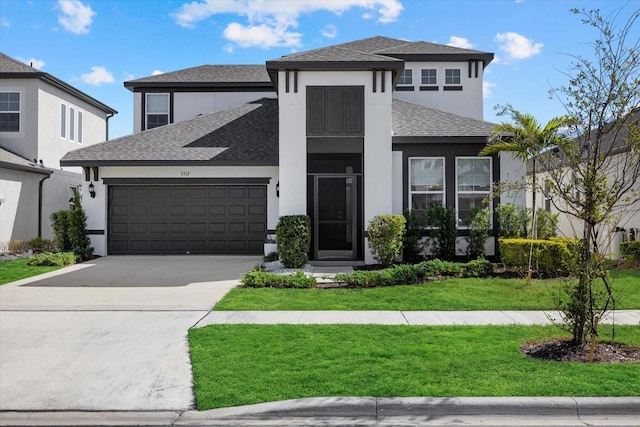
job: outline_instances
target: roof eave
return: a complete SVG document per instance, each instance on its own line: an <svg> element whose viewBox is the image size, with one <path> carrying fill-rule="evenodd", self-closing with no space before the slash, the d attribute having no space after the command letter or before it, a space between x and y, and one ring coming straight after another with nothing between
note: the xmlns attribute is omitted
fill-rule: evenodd
<svg viewBox="0 0 640 427"><path fill-rule="evenodd" d="M255 166L278 166L277 162L265 160L217 160L213 159L199 160L108 160L63 160L59 161L61 166L101 167L108 166L121 166L125 167L140 166L168 166L168 162L170 166L246 166L250 167Z"/></svg>
<svg viewBox="0 0 640 427"><path fill-rule="evenodd" d="M410 62L450 62L473 61L477 60L482 61L485 67L495 58L493 53L478 52L480 53L443 54L401 54L389 53L384 55Z"/></svg>
<svg viewBox="0 0 640 427"><path fill-rule="evenodd" d="M168 88L196 88L219 89L232 89L247 88L264 89L273 88L273 84L269 81L259 82L142 82L128 81L123 83L125 87L132 92L142 91L145 89Z"/></svg>

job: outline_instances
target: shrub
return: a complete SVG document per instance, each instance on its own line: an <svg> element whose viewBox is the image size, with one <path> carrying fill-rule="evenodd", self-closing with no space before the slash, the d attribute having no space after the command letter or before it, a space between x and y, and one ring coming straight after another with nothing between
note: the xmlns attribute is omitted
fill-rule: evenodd
<svg viewBox="0 0 640 427"><path fill-rule="evenodd" d="M640 262L640 241L629 241L620 243L620 252L625 260L630 261Z"/></svg>
<svg viewBox="0 0 640 427"><path fill-rule="evenodd" d="M405 218L401 215L379 215L372 218L368 225L368 245L374 256L382 265L388 266L399 256L402 249L404 230L405 232Z"/></svg>
<svg viewBox="0 0 640 427"><path fill-rule="evenodd" d="M457 223L455 209L451 208L445 208L441 203L432 203L427 210L427 221L428 225L435 227L430 233L428 240L433 257L439 259L451 261L455 259L456 251Z"/></svg>
<svg viewBox="0 0 640 427"><path fill-rule="evenodd" d="M550 272L567 272L571 254L567 247L566 243L560 241L544 240L518 239L499 239L499 245L502 261L506 267L524 270L529 269L529 259L531 253L532 268L539 271Z"/></svg>
<svg viewBox="0 0 640 427"><path fill-rule="evenodd" d="M553 214L543 209L538 209L536 213L536 235L537 239L543 240L547 240L557 235L558 214Z"/></svg>
<svg viewBox="0 0 640 427"><path fill-rule="evenodd" d="M53 253L49 252L34 255L27 260L27 265L32 266L63 266L75 264L76 260L75 254L71 252L59 252Z"/></svg>
<svg viewBox="0 0 640 427"><path fill-rule="evenodd" d="M278 252L283 265L288 268L299 268L306 264L308 260L308 253L310 249L311 233L310 218L306 215L290 215L280 217L276 229L276 233L278 244Z"/></svg>
<svg viewBox="0 0 640 427"><path fill-rule="evenodd" d="M245 286L255 288L271 287L278 288L310 288L316 286L316 281L314 277L309 277L299 270L292 274L283 274L283 275L257 270L252 270L241 276L241 281Z"/></svg>
<svg viewBox="0 0 640 427"><path fill-rule="evenodd" d="M491 215L489 208L483 208L481 209L473 209L470 226L470 234L468 240L469 243L467 249L467 253L470 259L483 259L485 256L485 250L486 242L489 236L489 230Z"/></svg>
<svg viewBox="0 0 640 427"><path fill-rule="evenodd" d="M53 213L50 215L54 236L54 243L58 251L67 252L72 250L72 247L69 234L70 222L70 217L71 211L66 210L62 210Z"/></svg>
<svg viewBox="0 0 640 427"><path fill-rule="evenodd" d="M492 273L493 269L493 265L488 260L484 259L479 259L477 260L472 260L467 263L462 265L462 276L466 278L477 278L488 277Z"/></svg>
<svg viewBox="0 0 640 427"><path fill-rule="evenodd" d="M263 258L264 262L273 262L279 260L279 255L277 251L275 251L268 254Z"/></svg>
<svg viewBox="0 0 640 427"><path fill-rule="evenodd" d="M8 244L8 252L10 253L14 253L19 254L27 251L28 247L27 242L26 242L22 240L11 240Z"/></svg>
<svg viewBox="0 0 640 427"><path fill-rule="evenodd" d="M54 241L40 237L36 237L31 239L27 242L27 247L32 250L36 253L48 252L52 252L55 248Z"/></svg>
<svg viewBox="0 0 640 427"><path fill-rule="evenodd" d="M404 212L406 227L403 240L403 260L408 263L414 263L423 260L423 253L424 245L421 243L422 235L427 224L427 218L426 211L422 210L414 210L406 209Z"/></svg>
<svg viewBox="0 0 640 427"><path fill-rule="evenodd" d="M69 235L69 240L71 244L72 250L75 254L77 259L81 261L87 260L92 258L94 249L91 246L91 241L87 234L87 227L86 223L87 217L81 203L81 197L79 192L76 188L72 188L73 194L72 201L74 208L70 213L69 220L69 227L68 231Z"/></svg>
<svg viewBox="0 0 640 427"><path fill-rule="evenodd" d="M334 277L336 281L343 282L356 287L370 287L404 285L423 282L425 278L436 276L469 277L487 277L492 271L492 264L486 260L476 260L465 264L439 260L435 259L415 264L398 265L387 269L367 271L368 270L358 270L350 274L339 274Z"/></svg>
<svg viewBox="0 0 640 427"><path fill-rule="evenodd" d="M527 238L528 211L526 208L512 205L499 205L496 211L498 216L499 232L499 237L508 238Z"/></svg>

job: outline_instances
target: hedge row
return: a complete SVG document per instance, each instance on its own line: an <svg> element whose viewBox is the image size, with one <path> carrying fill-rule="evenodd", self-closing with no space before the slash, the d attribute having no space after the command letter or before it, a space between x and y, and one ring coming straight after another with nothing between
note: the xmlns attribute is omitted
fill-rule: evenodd
<svg viewBox="0 0 640 427"><path fill-rule="evenodd" d="M640 262L640 241L628 241L620 243L620 251L622 255L625 260L630 261Z"/></svg>
<svg viewBox="0 0 640 427"><path fill-rule="evenodd" d="M515 239L499 239L499 244L501 259L505 267L509 268L525 270L529 268L529 261L531 258L531 268L538 271L551 272L567 272L572 254L576 252L579 241L577 239L557 238L553 238L549 240Z"/></svg>
<svg viewBox="0 0 640 427"><path fill-rule="evenodd" d="M388 286L421 283L428 277L440 276L459 277L485 277L492 273L493 267L488 260L476 260L465 263L458 263L436 260L432 260L410 265L400 265L381 270L359 270L349 274L339 274L334 277L337 282L346 282L349 286L360 287L367 287ZM294 274L286 274L282 275L258 270L253 270L244 274L241 279L244 286L255 288L271 287L282 288L310 288L316 285L315 278L306 276L302 271L298 271Z"/></svg>

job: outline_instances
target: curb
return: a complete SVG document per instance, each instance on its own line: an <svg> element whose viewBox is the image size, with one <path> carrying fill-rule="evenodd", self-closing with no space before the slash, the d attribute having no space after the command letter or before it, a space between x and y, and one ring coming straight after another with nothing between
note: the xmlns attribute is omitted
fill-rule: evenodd
<svg viewBox="0 0 640 427"><path fill-rule="evenodd" d="M174 411L141 412L131 411L106 411L100 412L80 411L31 412L0 411L0 426L58 426L62 425L141 426L285 425L455 425L512 426L516 425L539 426L640 426L640 397L449 397L434 398L424 397L393 398L354 397L328 397L324 398L308 398L202 411L189 410L184 412Z"/></svg>

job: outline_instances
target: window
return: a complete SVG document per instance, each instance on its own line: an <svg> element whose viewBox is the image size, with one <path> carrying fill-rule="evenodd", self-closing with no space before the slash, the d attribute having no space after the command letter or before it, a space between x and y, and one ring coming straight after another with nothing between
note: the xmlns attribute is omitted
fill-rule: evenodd
<svg viewBox="0 0 640 427"><path fill-rule="evenodd" d="M492 175L492 161L490 157L458 157L456 160L456 194L457 198L456 203L458 224L464 227L468 227L470 223L472 213L474 209L488 207L491 189Z"/></svg>
<svg viewBox="0 0 640 427"><path fill-rule="evenodd" d="M20 92L0 92L0 132L20 132Z"/></svg>
<svg viewBox="0 0 640 427"><path fill-rule="evenodd" d="M460 69L446 69L445 72L445 84L448 85L460 85L461 83L461 78Z"/></svg>
<svg viewBox="0 0 640 427"><path fill-rule="evenodd" d="M82 111L78 111L77 122L78 129L77 130L77 142L79 143L83 143L83 115Z"/></svg>
<svg viewBox="0 0 640 427"><path fill-rule="evenodd" d="M421 72L421 85L436 85L437 83L437 70L435 69L422 69Z"/></svg>
<svg viewBox="0 0 640 427"><path fill-rule="evenodd" d="M409 186L410 208L413 210L427 210L431 204L437 203L444 204L444 192L445 188L444 167L444 158L409 158Z"/></svg>
<svg viewBox="0 0 640 427"><path fill-rule="evenodd" d="M75 138L75 110L72 106L69 109L69 138L72 142Z"/></svg>
<svg viewBox="0 0 640 427"><path fill-rule="evenodd" d="M66 106L65 104L61 104L61 111L60 118L61 130L60 137L62 138L66 138Z"/></svg>
<svg viewBox="0 0 640 427"><path fill-rule="evenodd" d="M398 81L398 85L412 85L412 69L404 69Z"/></svg>
<svg viewBox="0 0 640 427"><path fill-rule="evenodd" d="M150 129L168 124L169 122L169 94L146 94L146 129Z"/></svg>

